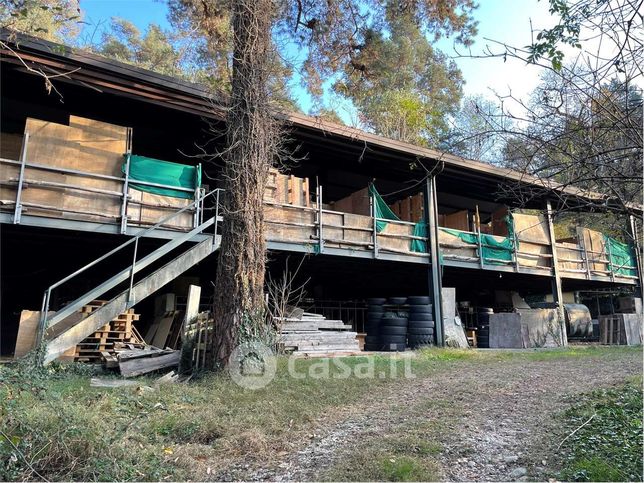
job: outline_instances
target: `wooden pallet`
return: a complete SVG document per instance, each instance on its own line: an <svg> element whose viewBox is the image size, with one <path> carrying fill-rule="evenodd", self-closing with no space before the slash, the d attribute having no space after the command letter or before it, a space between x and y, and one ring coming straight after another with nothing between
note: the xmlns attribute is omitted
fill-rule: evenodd
<svg viewBox="0 0 644 483"><path fill-rule="evenodd" d="M140 349L146 346L144 341L133 324L140 319L140 315L135 313L133 309L128 309L107 324L100 328L64 354L61 358L67 360L73 360L77 362L99 363L115 357L117 353L123 350ZM105 304L107 301L95 300L82 307L79 312L88 315Z"/></svg>

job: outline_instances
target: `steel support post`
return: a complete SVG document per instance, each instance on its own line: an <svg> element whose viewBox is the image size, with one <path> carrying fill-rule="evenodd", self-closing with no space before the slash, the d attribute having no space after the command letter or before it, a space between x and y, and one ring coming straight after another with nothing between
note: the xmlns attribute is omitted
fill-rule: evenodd
<svg viewBox="0 0 644 483"><path fill-rule="evenodd" d="M440 265L438 232L437 213L436 188L435 178L428 178L425 183L424 196L425 220L427 224L428 245L430 260L428 279L429 288L432 296L435 325L436 341L438 346L444 345L444 333L442 309L442 270Z"/></svg>
<svg viewBox="0 0 644 483"><path fill-rule="evenodd" d="M550 241L550 245L552 257L552 280L551 278L553 299L557 306L557 309L561 334L561 338L562 346L567 346L568 344L564 310L563 303L563 297L561 281L559 270L555 236L552 213L552 209L550 201L546 201L546 210L548 230Z"/></svg>
<svg viewBox="0 0 644 483"><path fill-rule="evenodd" d="M630 223L630 231L633 241L633 249L635 253L636 268L638 280L638 284L635 290L635 297L642 299L643 297L644 279L642 262L640 248L640 240L636 220L634 216L630 215L629 219Z"/></svg>

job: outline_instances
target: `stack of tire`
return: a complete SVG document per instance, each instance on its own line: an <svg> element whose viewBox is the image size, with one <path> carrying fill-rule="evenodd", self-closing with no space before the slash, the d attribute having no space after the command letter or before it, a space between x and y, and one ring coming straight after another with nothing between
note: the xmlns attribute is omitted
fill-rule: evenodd
<svg viewBox="0 0 644 483"><path fill-rule="evenodd" d="M380 341L380 325L384 310L385 298L371 298L367 300L367 308L366 319L364 328L366 333L364 348L365 351L380 351L382 345Z"/></svg>
<svg viewBox="0 0 644 483"><path fill-rule="evenodd" d="M405 350L407 346L407 336L408 316L402 307L408 300L404 297L392 297L387 300L388 307L383 313L380 323L379 333L380 337L381 350L396 352Z"/></svg>
<svg viewBox="0 0 644 483"><path fill-rule="evenodd" d="M494 313L492 308L486 307L479 307L477 311L477 334L476 332L477 347L482 348L489 348L489 333L490 315Z"/></svg>
<svg viewBox="0 0 644 483"><path fill-rule="evenodd" d="M431 299L425 296L410 296L407 300L409 307L408 338L409 347L415 349L434 344L434 337L435 325L432 308Z"/></svg>

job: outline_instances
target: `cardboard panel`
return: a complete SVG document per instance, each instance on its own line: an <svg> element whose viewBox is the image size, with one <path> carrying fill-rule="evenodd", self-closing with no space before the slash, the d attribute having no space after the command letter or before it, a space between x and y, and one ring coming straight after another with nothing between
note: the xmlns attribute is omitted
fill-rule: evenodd
<svg viewBox="0 0 644 483"><path fill-rule="evenodd" d="M575 243L563 242L559 242L560 245L564 245L564 247L557 247L558 264L561 269L583 270L586 268L582 262L567 261L569 260L582 259L582 253L574 249L579 248L579 245Z"/></svg>
<svg viewBox="0 0 644 483"><path fill-rule="evenodd" d="M463 242L458 236L447 233L439 229L439 238L440 250L443 256L456 258L460 257L471 258L477 258L477 247L473 245Z"/></svg>
<svg viewBox="0 0 644 483"><path fill-rule="evenodd" d="M492 214L491 219L491 224L492 232L491 234L499 236L508 237L508 232L506 218L508 214L508 210L507 207L503 207L498 210Z"/></svg>
<svg viewBox="0 0 644 483"><path fill-rule="evenodd" d="M513 217L515 233L519 241L524 241L536 243L551 244L548 228L547 221L544 216L539 216L513 213L512 217Z"/></svg>
<svg viewBox="0 0 644 483"><path fill-rule="evenodd" d="M468 210L463 210L454 213L445 215L444 220L444 227L464 231L470 231Z"/></svg>
<svg viewBox="0 0 644 483"><path fill-rule="evenodd" d="M7 133L0 132L0 157L2 158L14 160L19 160L21 152L22 146L23 134Z"/></svg>
<svg viewBox="0 0 644 483"><path fill-rule="evenodd" d="M348 197L332 202L332 209L336 211L367 216L371 216L370 199L368 188L364 188L351 194Z"/></svg>
<svg viewBox="0 0 644 483"><path fill-rule="evenodd" d="M608 270L608 254L607 256L604 240L604 235L600 232L585 228L577 227L578 235L581 242L588 252L588 258L594 261L590 262L591 271L597 271L599 275L606 275Z"/></svg>
<svg viewBox="0 0 644 483"><path fill-rule="evenodd" d="M413 235L414 227L413 225L403 224L399 224L392 222L387 224L386 228L378 235L378 245L379 249L387 250L387 249L398 252L411 252L410 246L411 244L411 238L402 236L398 237L386 236L382 236L383 234L392 235L406 235L408 236Z"/></svg>
<svg viewBox="0 0 644 483"><path fill-rule="evenodd" d="M70 126L67 132L67 141L75 147L76 153L67 163L70 168L85 172L119 177L123 177L121 168L124 161L123 156L127 149L127 128L89 119L74 116L70 116ZM80 209L84 211L96 212L111 216L116 221L120 216L122 199L117 195L71 190L66 190L64 206L70 209ZM70 175L66 175L66 183L80 185L118 193L122 191L122 183L118 181L95 179ZM100 221L101 217L92 217Z"/></svg>
<svg viewBox="0 0 644 483"><path fill-rule="evenodd" d="M315 242L316 231L315 227L287 225L286 224L266 223L266 235L268 239L283 241L308 241ZM315 212L312 210L305 210L293 209L269 205L265 205L264 210L264 220L271 221L287 222L301 224L313 224L315 220Z"/></svg>

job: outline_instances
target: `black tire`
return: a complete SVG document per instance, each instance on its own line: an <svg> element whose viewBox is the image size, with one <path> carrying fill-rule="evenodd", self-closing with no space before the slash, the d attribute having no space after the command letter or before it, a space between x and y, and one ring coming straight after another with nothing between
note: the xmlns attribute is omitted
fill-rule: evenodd
<svg viewBox="0 0 644 483"><path fill-rule="evenodd" d="M380 321L380 327L388 326L393 327L407 327L408 325L408 319L406 318L401 317L397 317L395 318L382 318Z"/></svg>
<svg viewBox="0 0 644 483"><path fill-rule="evenodd" d="M378 342L378 344L365 344L364 347L364 351L379 351L381 350L381 346Z"/></svg>
<svg viewBox="0 0 644 483"><path fill-rule="evenodd" d="M480 329L476 331L477 337L477 338L482 337L489 337L489 329Z"/></svg>
<svg viewBox="0 0 644 483"><path fill-rule="evenodd" d="M384 351L393 352L404 352L408 346L404 343L399 343L397 344L387 344L382 346L382 350Z"/></svg>
<svg viewBox="0 0 644 483"><path fill-rule="evenodd" d="M408 341L410 344L427 343L433 343L434 339L434 337L433 336L421 335L409 335L408 337Z"/></svg>
<svg viewBox="0 0 644 483"><path fill-rule="evenodd" d="M426 304L424 305L411 305L409 308L409 313L412 314L428 313L431 314L432 312L432 304Z"/></svg>
<svg viewBox="0 0 644 483"><path fill-rule="evenodd" d="M432 313L410 313L409 318L410 321L425 322L433 321L434 320L433 315Z"/></svg>
<svg viewBox="0 0 644 483"><path fill-rule="evenodd" d="M389 335L398 335L402 336L407 334L407 327L405 326L382 326L380 329L380 334L385 337Z"/></svg>
<svg viewBox="0 0 644 483"><path fill-rule="evenodd" d="M364 325L365 330L368 331L371 329L372 330L378 330L380 326L380 321L367 321Z"/></svg>
<svg viewBox="0 0 644 483"><path fill-rule="evenodd" d="M431 329L435 328L435 322L433 321L410 321L408 327L411 328L420 328Z"/></svg>
<svg viewBox="0 0 644 483"><path fill-rule="evenodd" d="M381 305L385 304L386 300L385 298L367 298L366 300L367 304L372 305Z"/></svg>
<svg viewBox="0 0 644 483"><path fill-rule="evenodd" d="M407 339L406 335L382 335L380 338L380 342L382 345L395 344L405 344Z"/></svg>
<svg viewBox="0 0 644 483"><path fill-rule="evenodd" d="M420 328L412 327L408 329L408 334L411 335L416 335L433 336L434 332L434 328Z"/></svg>
<svg viewBox="0 0 644 483"><path fill-rule="evenodd" d="M390 297L387 302L388 304L395 305L402 305L406 304L407 300L407 297Z"/></svg>
<svg viewBox="0 0 644 483"><path fill-rule="evenodd" d="M366 336L365 337L365 344L374 345L379 343L380 342L380 338L378 336L374 336L368 335Z"/></svg>
<svg viewBox="0 0 644 483"><path fill-rule="evenodd" d="M431 304L431 298L427 296L409 296L407 299L407 303L410 305L424 305Z"/></svg>
<svg viewBox="0 0 644 483"><path fill-rule="evenodd" d="M367 308L367 314L382 314L384 311L384 307L381 305L368 305Z"/></svg>
<svg viewBox="0 0 644 483"><path fill-rule="evenodd" d="M369 322L379 322L382 318L383 313L375 314L367 313L367 318L365 319Z"/></svg>
<svg viewBox="0 0 644 483"><path fill-rule="evenodd" d="M423 339L417 341L409 342L409 347L416 349L424 347L432 346L433 344L433 340L427 339Z"/></svg>

